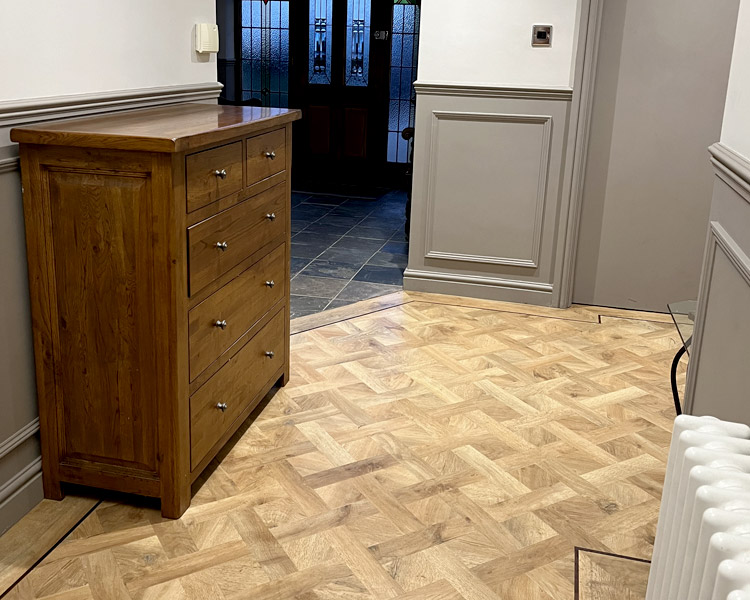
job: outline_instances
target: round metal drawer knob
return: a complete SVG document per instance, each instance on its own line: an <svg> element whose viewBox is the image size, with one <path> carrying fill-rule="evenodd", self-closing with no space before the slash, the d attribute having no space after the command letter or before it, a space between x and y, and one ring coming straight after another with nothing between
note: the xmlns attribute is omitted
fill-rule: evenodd
<svg viewBox="0 0 750 600"><path fill-rule="evenodd" d="M222 179L222 180L226 179L228 175L226 170L224 169L220 169L222 170L216 170L214 171L214 175Z"/></svg>
<svg viewBox="0 0 750 600"><path fill-rule="evenodd" d="M271 221L273 221L277 218L276 217L275 213L270 213L266 215L266 218Z"/></svg>
<svg viewBox="0 0 750 600"><path fill-rule="evenodd" d="M272 288L275 286L275 282L272 280L270 281L266 281L265 284L267 287Z"/></svg>
<svg viewBox="0 0 750 600"><path fill-rule="evenodd" d="M276 154L275 151L271 151L265 153L266 158L273 160L276 158Z"/></svg>
<svg viewBox="0 0 750 600"><path fill-rule="evenodd" d="M273 351L267 351L266 353L265 351L265 356L271 359L274 358L275 354Z"/></svg>
<svg viewBox="0 0 750 600"><path fill-rule="evenodd" d="M223 412L224 412L227 410L228 406L226 403L218 403L215 407Z"/></svg>
<svg viewBox="0 0 750 600"><path fill-rule="evenodd" d="M225 240L224 242L217 242L215 245L215 247L223 251L226 251L228 248L228 244Z"/></svg>
<svg viewBox="0 0 750 600"><path fill-rule="evenodd" d="M215 326L223 330L226 329L227 325L228 325L226 320L218 320L215 322Z"/></svg>

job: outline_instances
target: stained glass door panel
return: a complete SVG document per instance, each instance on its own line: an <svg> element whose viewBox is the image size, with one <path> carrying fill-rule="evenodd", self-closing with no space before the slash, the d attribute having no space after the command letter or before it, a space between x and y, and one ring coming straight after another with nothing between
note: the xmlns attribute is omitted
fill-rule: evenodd
<svg viewBox="0 0 750 600"><path fill-rule="evenodd" d="M241 61L242 101L263 106L282 107L289 107L290 23L290 0L242 0L241 12L242 26L241 49Z"/></svg>
<svg viewBox="0 0 750 600"><path fill-rule="evenodd" d="M416 101L413 84L417 77L417 67L420 21L420 7L416 0L394 0L392 27L390 86L387 161L397 163L407 163L409 156L409 142L402 137L402 132L408 127L414 128Z"/></svg>

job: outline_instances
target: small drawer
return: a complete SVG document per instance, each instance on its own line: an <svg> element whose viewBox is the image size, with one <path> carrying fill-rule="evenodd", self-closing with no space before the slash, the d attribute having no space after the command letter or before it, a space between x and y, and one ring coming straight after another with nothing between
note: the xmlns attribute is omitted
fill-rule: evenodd
<svg viewBox="0 0 750 600"><path fill-rule="evenodd" d="M189 337L190 377L191 381L228 349L269 310L286 295L286 279L287 267L286 248L283 244L266 256L191 310L189 314Z"/></svg>
<svg viewBox="0 0 750 600"><path fill-rule="evenodd" d="M190 294L195 293L267 244L284 235L286 231L286 223L287 197L286 184L280 184L193 226L188 229L189 273Z"/></svg>
<svg viewBox="0 0 750 600"><path fill-rule="evenodd" d="M219 371L200 388L190 399L191 439L191 470L195 468L234 423L241 413L265 391L264 386L271 383L271 378L283 367L285 358L285 310L282 309Z"/></svg>
<svg viewBox="0 0 750 600"><path fill-rule="evenodd" d="M187 212L193 211L229 195L240 191L243 187L242 166L242 143L238 141L234 143L193 154L186 157L186 172Z"/></svg>
<svg viewBox="0 0 750 600"><path fill-rule="evenodd" d="M286 131L282 129L251 138L246 139L246 159L248 186L286 170Z"/></svg>

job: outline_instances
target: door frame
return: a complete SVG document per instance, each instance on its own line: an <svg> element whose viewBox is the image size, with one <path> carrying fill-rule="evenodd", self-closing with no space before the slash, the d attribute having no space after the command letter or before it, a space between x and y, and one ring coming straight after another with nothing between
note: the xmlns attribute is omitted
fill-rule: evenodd
<svg viewBox="0 0 750 600"><path fill-rule="evenodd" d="M554 280L560 283L555 286L553 305L562 308L569 308L572 303L584 184L589 145L596 74L603 8L603 0L581 0L578 22L578 34L573 83L573 96L566 152L570 166L566 168L563 181L563 202L561 206L561 221L564 225L558 237Z"/></svg>

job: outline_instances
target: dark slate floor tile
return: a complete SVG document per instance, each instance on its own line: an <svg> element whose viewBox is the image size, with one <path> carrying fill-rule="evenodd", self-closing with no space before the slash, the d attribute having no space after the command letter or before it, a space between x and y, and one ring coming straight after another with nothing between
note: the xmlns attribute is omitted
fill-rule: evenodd
<svg viewBox="0 0 750 600"><path fill-rule="evenodd" d="M338 206L345 203L348 199L345 197L332 196L324 195L310 195L305 202L306 204L311 205Z"/></svg>
<svg viewBox="0 0 750 600"><path fill-rule="evenodd" d="M291 205L296 206L309 198L309 194L296 192L292 192L291 197Z"/></svg>
<svg viewBox="0 0 750 600"><path fill-rule="evenodd" d="M334 246L326 250L317 258L321 260L344 263L359 267L365 264L376 251L367 249L353 249Z"/></svg>
<svg viewBox="0 0 750 600"><path fill-rule="evenodd" d="M307 276L303 274L298 274L291 282L291 295L307 296L332 299L344 288L347 282L345 280L329 278L313 277Z"/></svg>
<svg viewBox="0 0 750 600"><path fill-rule="evenodd" d="M355 237L348 235L343 237L334 244L333 245L334 248L343 248L355 250L368 250L372 254L379 250L385 242L384 240L370 239Z"/></svg>
<svg viewBox="0 0 750 600"><path fill-rule="evenodd" d="M345 226L352 227L359 224L363 219L364 217L359 216L355 216L337 215L330 214L325 216L324 222L331 225L340 226Z"/></svg>
<svg viewBox="0 0 750 600"><path fill-rule="evenodd" d="M312 224L310 221L300 220L291 220L291 233L298 233L306 228Z"/></svg>
<svg viewBox="0 0 750 600"><path fill-rule="evenodd" d="M360 267L359 265L354 265L350 263L344 263L319 260L314 260L302 271L302 275L306 276L331 278L349 280L356 274Z"/></svg>
<svg viewBox="0 0 750 600"><path fill-rule="evenodd" d="M366 281L364 282L403 286L403 269L396 267L391 267L372 265L365 265L356 275L354 278L355 281Z"/></svg>
<svg viewBox="0 0 750 600"><path fill-rule="evenodd" d="M368 261L367 265L372 265L388 267L396 267L403 269L407 266L408 256L404 254L395 254L387 252L378 252Z"/></svg>
<svg viewBox="0 0 750 600"><path fill-rule="evenodd" d="M360 223L358 225L366 227L372 227L388 229L394 229L403 228L403 223L405 222L405 218L401 219L390 217L388 218L371 215L367 217Z"/></svg>
<svg viewBox="0 0 750 600"><path fill-rule="evenodd" d="M308 258L304 258L292 257L291 260L291 275L293 276L303 270L312 260Z"/></svg>
<svg viewBox="0 0 750 600"><path fill-rule="evenodd" d="M389 241L394 242L407 242L407 240L404 227L402 226L401 228L397 230L395 234L391 237Z"/></svg>
<svg viewBox="0 0 750 600"><path fill-rule="evenodd" d="M351 229L347 236L354 237L387 241L392 236L395 231L395 228L367 227L359 225Z"/></svg>
<svg viewBox="0 0 750 600"><path fill-rule="evenodd" d="M318 313L323 311L329 302L329 299L304 296L298 296L292 295L290 299L290 308L291 318L295 318Z"/></svg>
<svg viewBox="0 0 750 600"><path fill-rule="evenodd" d="M291 256L294 258L302 258L313 259L322 253L326 251L329 246L326 244L315 245L301 244L294 243L292 240L291 249Z"/></svg>
<svg viewBox="0 0 750 600"><path fill-rule="evenodd" d="M348 300L357 301L364 300L396 292L402 289L400 286L386 285L372 283L360 281L353 281L348 284L336 298L336 301Z"/></svg>
<svg viewBox="0 0 750 600"><path fill-rule="evenodd" d="M408 254L408 243L404 242L396 242L394 241L386 243L382 250L382 251L391 253L396 254Z"/></svg>
<svg viewBox="0 0 750 600"><path fill-rule="evenodd" d="M342 237L334 233L324 233L312 231L305 230L297 234L293 238L293 243L299 244L316 245L324 245L327 247L332 245Z"/></svg>
<svg viewBox="0 0 750 600"><path fill-rule="evenodd" d="M304 220L313 221L318 219L332 211L331 207L325 207L303 203L292 208L292 220Z"/></svg>
<svg viewBox="0 0 750 600"><path fill-rule="evenodd" d="M362 218L366 217L373 211L373 207L361 206L348 206L346 203L332 210L331 216L358 216Z"/></svg>
<svg viewBox="0 0 750 600"><path fill-rule="evenodd" d="M326 310L337 308L344 306L347 306L356 302L356 300L346 300L336 299L331 301L326 308Z"/></svg>
<svg viewBox="0 0 750 600"><path fill-rule="evenodd" d="M305 230L306 233L318 233L322 234L342 236L348 233L352 228L351 226L341 225L334 225L329 223L328 219L324 218L313 224L308 226Z"/></svg>

